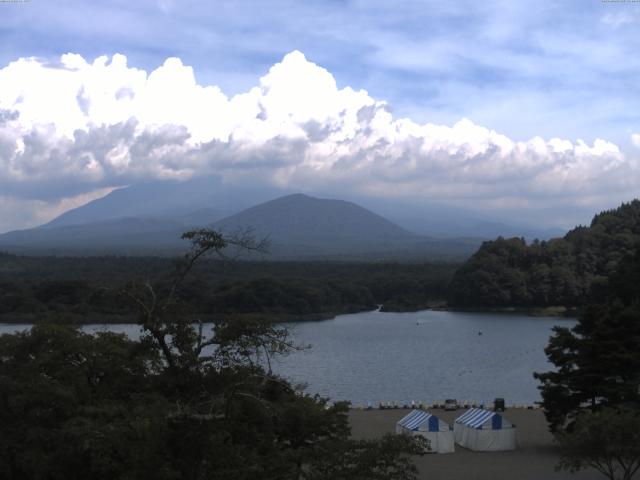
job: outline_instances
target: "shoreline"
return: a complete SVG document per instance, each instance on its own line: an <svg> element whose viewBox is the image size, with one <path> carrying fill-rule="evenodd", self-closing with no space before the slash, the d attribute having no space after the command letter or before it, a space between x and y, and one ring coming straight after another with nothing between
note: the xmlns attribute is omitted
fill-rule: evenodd
<svg viewBox="0 0 640 480"><path fill-rule="evenodd" d="M552 317L574 319L579 315L579 307L532 307L528 308L514 307L479 307L467 308L451 307L438 303L416 307L402 307L390 308L384 304L379 305L375 308L347 308L342 311L332 312L320 312L304 314L280 313L220 313L204 315L192 315L194 323L200 319L204 323L211 323L215 320L234 317L260 319L273 323L289 323L314 322L334 319L338 316L370 312L399 313L414 313L424 311L434 311L472 313L519 314L533 317ZM94 314L80 315L76 313L59 314L59 317L45 320L39 319L37 314L30 314L6 315L0 316L0 324L7 325L32 325L40 323L48 323L70 325L88 325L95 324L114 325L137 324L136 315L118 315Z"/></svg>
<svg viewBox="0 0 640 480"><path fill-rule="evenodd" d="M69 315L64 315L59 318L41 319L37 319L38 315L32 314L28 315L14 316L10 318L0 317L0 325L31 325L49 323L64 325L72 325L79 326L100 324L101 325L131 325L138 324L136 315L90 315L82 316L88 320L80 321L77 314ZM236 317L245 319L256 318L264 319L271 323L292 323L312 321L319 321L332 319L339 315L354 313L360 313L373 310L361 310L335 313L316 313L299 315L289 314L272 314L250 313L199 315L192 315L192 322L197 323L199 319L204 323L212 323L217 320ZM62 321L66 317L71 321Z"/></svg>
<svg viewBox="0 0 640 480"><path fill-rule="evenodd" d="M429 310L434 311L459 312L472 313L521 314L534 317L556 317L575 318L579 315L581 307L551 306L549 307L452 307L438 303L438 304L421 305L420 307L389 308L383 304L379 310L383 312L394 313L410 313Z"/></svg>

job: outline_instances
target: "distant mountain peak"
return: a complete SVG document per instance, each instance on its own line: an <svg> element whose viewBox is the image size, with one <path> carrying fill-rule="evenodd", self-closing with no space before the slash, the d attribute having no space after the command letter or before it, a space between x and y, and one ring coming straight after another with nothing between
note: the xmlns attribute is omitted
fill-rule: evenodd
<svg viewBox="0 0 640 480"><path fill-rule="evenodd" d="M302 193L294 193L286 195L277 198L272 201L293 200L302 200L307 199L314 200L318 200L318 198Z"/></svg>
<svg viewBox="0 0 640 480"><path fill-rule="evenodd" d="M355 203L343 200L327 198L323 198L312 196L308 194L302 193L294 193L290 194L284 195L265 202L263 204L285 203L292 202L300 202L304 204L319 204L329 202L333 202L354 205L358 206Z"/></svg>
<svg viewBox="0 0 640 480"><path fill-rule="evenodd" d="M192 228L209 225L226 233L251 227L257 237L269 237L272 243L270 259L358 259L423 258L435 256L466 256L479 244L479 240L438 240L411 232L382 216L351 201L317 197L302 193L290 193L265 188L233 187L211 177L182 182L154 182L126 187L60 216L45 226L33 229L0 235L0 249L23 253L83 254L125 253L137 255L175 254L187 247L180 239L181 233Z"/></svg>
<svg viewBox="0 0 640 480"><path fill-rule="evenodd" d="M316 244L324 242L330 237L334 241L366 242L375 239L394 240L412 238L417 236L384 218L354 203L340 200L315 198L301 193L296 193L277 198L252 207L214 223L214 227L227 231L240 228L252 227L257 234L266 235L278 242L294 242L308 244Z"/></svg>

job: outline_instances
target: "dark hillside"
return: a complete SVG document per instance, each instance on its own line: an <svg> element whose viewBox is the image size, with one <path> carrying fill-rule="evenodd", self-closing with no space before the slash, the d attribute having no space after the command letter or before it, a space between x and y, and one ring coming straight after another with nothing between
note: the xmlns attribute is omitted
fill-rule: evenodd
<svg viewBox="0 0 640 480"><path fill-rule="evenodd" d="M580 226L572 230L562 238L528 244L524 240L516 238L509 239L499 238L495 241L485 242L480 248L455 274L450 287L449 302L452 306L465 307L516 307L579 306L585 304L591 291L599 286L616 271L622 259L632 254L640 241L640 200L636 199L615 209L597 214L589 227Z"/></svg>

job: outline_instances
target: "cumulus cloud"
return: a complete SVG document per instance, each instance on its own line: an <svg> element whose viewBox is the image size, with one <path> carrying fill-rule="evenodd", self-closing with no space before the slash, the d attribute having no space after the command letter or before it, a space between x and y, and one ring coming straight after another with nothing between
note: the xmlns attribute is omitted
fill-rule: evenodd
<svg viewBox="0 0 640 480"><path fill-rule="evenodd" d="M598 139L590 145L581 140L531 138L527 141L516 141L464 118L453 125L420 124L406 118L395 118L389 105L361 90L339 88L333 75L295 50L272 67L250 91L229 98L218 87L198 85L192 68L173 57L151 73L128 66L125 56L100 57L91 62L76 54L65 54L55 63L25 57L0 69L0 191L5 198L60 204L62 199L73 198L101 189L149 179L186 178L200 174L217 173L230 182L259 179L270 184L310 191L347 191L380 196L397 196L456 201L471 199L491 205L504 198L541 199L604 195L607 191L632 192L639 180L637 161L609 141Z"/></svg>

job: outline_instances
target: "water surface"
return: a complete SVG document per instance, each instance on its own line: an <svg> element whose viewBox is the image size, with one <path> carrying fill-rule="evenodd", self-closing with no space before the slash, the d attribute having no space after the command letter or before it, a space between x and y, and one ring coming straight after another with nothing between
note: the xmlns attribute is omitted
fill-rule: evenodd
<svg viewBox="0 0 640 480"><path fill-rule="evenodd" d="M332 320L296 324L291 330L300 344L312 344L312 350L294 354L280 362L275 369L295 382L307 382L309 391L336 399L347 399L361 405L386 401L406 402L443 400L448 397L485 403L496 397L505 397L508 403L531 403L539 400L538 383L532 378L533 371L545 371L551 368L544 353L553 325L572 326L576 321L553 317L534 317L510 314L422 311L413 313L371 312L339 316Z"/></svg>
<svg viewBox="0 0 640 480"><path fill-rule="evenodd" d="M296 383L307 383L307 392L350 401L357 405L393 401L401 403L415 401L431 402L448 398L489 403L496 397L505 397L508 404L529 404L540 399L536 381L532 377L533 371L545 371L551 368L543 352L554 325L572 326L576 321L552 317L533 317L511 314L422 311L410 313L369 312L339 316L331 320L288 324L297 343L313 345L310 350L294 353L273 363L274 370ZM89 332L106 330L124 333L134 339L140 335L140 327L130 325L85 325L82 329ZM0 334L29 328L29 325L0 325Z"/></svg>

